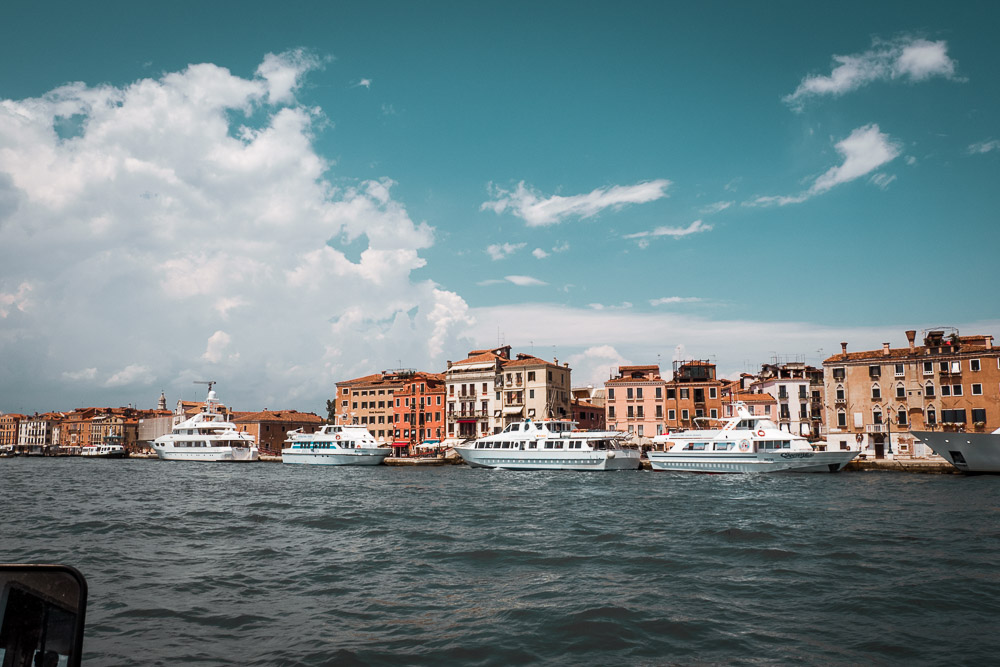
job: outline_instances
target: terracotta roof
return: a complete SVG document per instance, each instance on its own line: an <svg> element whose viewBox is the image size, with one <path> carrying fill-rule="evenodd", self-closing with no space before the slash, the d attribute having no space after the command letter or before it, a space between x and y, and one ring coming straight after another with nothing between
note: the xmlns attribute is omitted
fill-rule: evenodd
<svg viewBox="0 0 1000 667"><path fill-rule="evenodd" d="M502 360L502 358L494 354L490 351L483 352L477 351L473 351L478 353L476 354L471 354L468 358L452 363L452 366L476 363L492 362L499 358Z"/></svg>
<svg viewBox="0 0 1000 667"><path fill-rule="evenodd" d="M563 368L556 364L534 356L528 355L522 355L517 359L503 362L503 367L505 368L535 365L542 365L551 366L557 368Z"/></svg>
<svg viewBox="0 0 1000 667"><path fill-rule="evenodd" d="M371 383L377 381L382 380L383 376L380 372L373 374L345 381L337 382L337 386Z"/></svg>
<svg viewBox="0 0 1000 667"><path fill-rule="evenodd" d="M921 359L931 361L963 353L993 353L1000 354L1000 348L996 347L988 348L982 345L962 345L958 351L947 352L940 354L929 354L925 346L917 346L913 349L908 348L890 348L888 356L883 349L858 352L850 352L846 355L842 354L833 355L823 361L823 365L865 360L869 361L911 359Z"/></svg>
<svg viewBox="0 0 1000 667"><path fill-rule="evenodd" d="M748 403L769 403L774 404L777 402L775 398L769 394L745 392L735 392L731 398L735 401L740 401Z"/></svg>
<svg viewBox="0 0 1000 667"><path fill-rule="evenodd" d="M293 410L284 410L272 411L267 410L259 412L241 412L233 413L233 423L240 423L263 422L280 422L313 423L317 424L322 423L323 419L314 413L304 413Z"/></svg>
<svg viewBox="0 0 1000 667"><path fill-rule="evenodd" d="M619 373L622 373L636 371L647 371L651 370L654 371L659 372L659 365L633 365L629 366L619 366Z"/></svg>
<svg viewBox="0 0 1000 667"><path fill-rule="evenodd" d="M666 384L666 382L661 376L655 376L651 377L642 377L638 378L628 377L623 377L613 378L605 381L604 385L621 384L652 383L657 383Z"/></svg>

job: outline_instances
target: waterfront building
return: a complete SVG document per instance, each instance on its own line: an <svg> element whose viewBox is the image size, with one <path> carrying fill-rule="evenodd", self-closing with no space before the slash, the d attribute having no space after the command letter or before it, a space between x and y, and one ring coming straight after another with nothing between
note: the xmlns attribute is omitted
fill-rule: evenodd
<svg viewBox="0 0 1000 667"><path fill-rule="evenodd" d="M750 392L769 394L777 401L777 413L770 416L778 425L780 429L812 439L820 439L823 431L823 370L807 365L801 361L779 363L776 358L773 363L762 365L761 372L750 386Z"/></svg>
<svg viewBox="0 0 1000 667"><path fill-rule="evenodd" d="M64 417L63 413L49 412L25 417L18 422L18 438L16 446L17 450L26 453L34 453L38 454L47 453L59 444L59 427Z"/></svg>
<svg viewBox="0 0 1000 667"><path fill-rule="evenodd" d="M877 458L931 455L930 450L910 436L909 430L939 430L987 433L1000 427L1000 348L993 347L993 337L989 335L960 336L957 329L943 328L923 331L921 345L916 345L916 330L905 331L908 347L894 348L887 341L880 349L848 353L846 342L841 343L842 352L823 361L828 438L831 446L840 448L861 446Z"/></svg>
<svg viewBox="0 0 1000 667"><path fill-rule="evenodd" d="M456 362L448 361L445 375L447 409L446 418L447 438L459 441L485 436L500 428L503 416L495 416L502 404L501 383L500 379L504 363L510 361L510 345L490 349L471 350L465 359Z"/></svg>
<svg viewBox="0 0 1000 667"><path fill-rule="evenodd" d="M315 432L324 421L321 417L313 413L305 413L294 410L281 410L271 411L266 409L259 412L233 412L230 420L237 429L251 434L255 439L260 454L280 455L289 431L300 429L305 433Z"/></svg>
<svg viewBox="0 0 1000 667"><path fill-rule="evenodd" d="M418 453L417 446L425 441L439 441L444 439L446 432L446 386L444 374L417 372L405 379L402 387L395 392L393 403L393 446L395 455Z"/></svg>
<svg viewBox="0 0 1000 667"><path fill-rule="evenodd" d="M12 447L18 443L19 427L20 421L26 418L25 415L13 413L0 415L0 447Z"/></svg>
<svg viewBox="0 0 1000 667"><path fill-rule="evenodd" d="M570 419L572 415L571 408L571 370L567 362L560 366L557 358L550 362L528 354L517 354L515 359L504 362L497 386L502 403L493 410L493 432L498 433L510 423L522 421L526 418L535 419Z"/></svg>
<svg viewBox="0 0 1000 667"><path fill-rule="evenodd" d="M165 408L165 399L161 394L161 399L156 410L148 410L140 411L138 418L138 449L152 451L152 443L155 439L172 432L173 422L173 413Z"/></svg>
<svg viewBox="0 0 1000 667"><path fill-rule="evenodd" d="M605 382L605 422L609 429L633 433L638 437L641 444L647 444L650 438L665 432L667 384L660 374L659 365L633 365L618 367L616 376Z"/></svg>
<svg viewBox="0 0 1000 667"><path fill-rule="evenodd" d="M724 406L723 418L731 418L737 414L735 403L741 403L745 404L749 413L756 416L764 416L773 419L778 410L778 400L768 393L744 391L732 391L727 387L722 390Z"/></svg>
<svg viewBox="0 0 1000 667"><path fill-rule="evenodd" d="M573 398L571 404L572 420L577 423L577 428L588 430L606 430L605 411L603 405L598 405L588 400L580 398Z"/></svg>
<svg viewBox="0 0 1000 667"><path fill-rule="evenodd" d="M405 386L407 379L417 372L412 369L389 370L337 383L337 406L336 423L343 425L357 424L364 426L380 441L390 441L394 435L394 394Z"/></svg>
<svg viewBox="0 0 1000 667"><path fill-rule="evenodd" d="M686 428L694 428L698 417L719 418L722 412L722 404L721 389L729 383L716 378L716 365L706 360L673 361L673 378L664 385L665 401L665 425L667 429Z"/></svg>

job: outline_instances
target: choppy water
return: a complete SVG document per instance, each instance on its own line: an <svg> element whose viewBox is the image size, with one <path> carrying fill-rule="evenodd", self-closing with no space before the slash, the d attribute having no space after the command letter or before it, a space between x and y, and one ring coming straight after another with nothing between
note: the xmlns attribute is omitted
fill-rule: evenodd
<svg viewBox="0 0 1000 667"><path fill-rule="evenodd" d="M64 562L83 571L91 587L84 664L208 664L455 663L470 664L849 663L987 663L1000 654L1000 478L875 473L781 476L709 476L639 472L601 473L503 472L465 468L339 468L304 466L21 458L0 460L0 561Z"/></svg>

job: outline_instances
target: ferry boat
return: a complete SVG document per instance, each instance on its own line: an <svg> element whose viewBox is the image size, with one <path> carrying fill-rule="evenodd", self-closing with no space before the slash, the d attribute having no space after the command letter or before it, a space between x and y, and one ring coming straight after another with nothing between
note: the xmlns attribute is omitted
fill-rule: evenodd
<svg viewBox="0 0 1000 667"><path fill-rule="evenodd" d="M962 472L975 473L1000 473L1000 428L990 433L978 433L911 431L912 435L932 448L936 453Z"/></svg>
<svg viewBox="0 0 1000 667"><path fill-rule="evenodd" d="M366 428L356 425L324 425L315 433L305 433L300 429L288 433L287 445L281 452L283 463L290 464L351 465L379 465L391 454L392 448L380 445Z"/></svg>
<svg viewBox="0 0 1000 667"><path fill-rule="evenodd" d="M718 420L722 422L721 428L692 430L658 435L653 438L654 447L663 446L663 450L646 452L653 471L678 471L712 473L793 472L837 472L859 454L859 450L815 451L806 438L781 430L767 417L750 414L744 403L736 403L734 417Z"/></svg>
<svg viewBox="0 0 1000 667"><path fill-rule="evenodd" d="M87 445L80 447L80 456L84 457L101 458L128 458L128 452L121 444L110 444L106 443L99 445Z"/></svg>
<svg viewBox="0 0 1000 667"><path fill-rule="evenodd" d="M616 431L589 431L575 429L575 422L567 420L526 420L509 424L499 433L454 446L454 450L471 466L515 470L565 470L582 471L635 470L640 467L640 448L626 442L629 434Z"/></svg>
<svg viewBox="0 0 1000 667"><path fill-rule="evenodd" d="M172 432L155 439L152 446L158 457L163 460L245 462L257 461L260 455L254 437L249 433L238 431L232 422L226 421L225 416L218 411L219 399L209 383L209 391L202 412L174 426Z"/></svg>

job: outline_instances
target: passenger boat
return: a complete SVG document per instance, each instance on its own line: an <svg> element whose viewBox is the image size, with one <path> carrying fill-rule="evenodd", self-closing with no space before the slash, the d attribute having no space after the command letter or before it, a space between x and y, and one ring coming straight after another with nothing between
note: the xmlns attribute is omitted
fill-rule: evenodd
<svg viewBox="0 0 1000 667"><path fill-rule="evenodd" d="M128 451L121 444L110 444L106 443L99 445L87 445L80 447L80 456L96 458L128 458Z"/></svg>
<svg viewBox="0 0 1000 667"><path fill-rule="evenodd" d="M654 447L663 446L663 450L646 452L653 471L677 471L715 473L788 472L837 472L858 455L859 450L815 451L805 438L779 429L777 425L765 416L751 415L743 403L736 403L734 417L719 420L722 424L721 428L691 430L654 436Z"/></svg>
<svg viewBox="0 0 1000 667"><path fill-rule="evenodd" d="M315 433L305 433L300 429L288 433L287 446L282 449L282 463L293 464L350 465L379 465L391 454L392 448L380 445L366 428L356 425L324 425Z"/></svg>
<svg viewBox="0 0 1000 667"><path fill-rule="evenodd" d="M240 431L218 411L219 401L210 384L207 399L201 412L173 427L172 432L162 436L153 441L153 449L161 460L244 462L258 461L259 452L253 435Z"/></svg>
<svg viewBox="0 0 1000 667"><path fill-rule="evenodd" d="M640 448L626 442L629 434L616 431L589 431L575 429L575 422L567 420L526 420L508 424L501 432L455 446L454 449L470 466L516 470L566 470L581 471L634 470L640 467Z"/></svg>
<svg viewBox="0 0 1000 667"><path fill-rule="evenodd" d="M910 431L913 436L929 446L939 455L961 471L971 473L1000 473L1000 428L990 433L981 433Z"/></svg>

